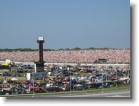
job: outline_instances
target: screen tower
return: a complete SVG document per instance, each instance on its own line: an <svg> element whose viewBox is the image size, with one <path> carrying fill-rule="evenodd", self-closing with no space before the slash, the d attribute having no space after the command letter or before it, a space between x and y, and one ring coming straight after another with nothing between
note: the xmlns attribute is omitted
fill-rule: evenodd
<svg viewBox="0 0 139 106"><path fill-rule="evenodd" d="M39 61L34 63L36 64L36 71L39 72L43 72L44 70L44 63L45 63L43 59L43 49L44 37L38 37L37 42L39 45Z"/></svg>

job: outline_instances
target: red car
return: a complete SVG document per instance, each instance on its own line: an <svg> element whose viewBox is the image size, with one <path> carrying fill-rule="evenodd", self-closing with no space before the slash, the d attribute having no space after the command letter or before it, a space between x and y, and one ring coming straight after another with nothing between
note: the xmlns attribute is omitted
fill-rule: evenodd
<svg viewBox="0 0 139 106"><path fill-rule="evenodd" d="M29 86L29 88L30 92L34 92L39 93L44 92L44 88L43 87L35 86Z"/></svg>

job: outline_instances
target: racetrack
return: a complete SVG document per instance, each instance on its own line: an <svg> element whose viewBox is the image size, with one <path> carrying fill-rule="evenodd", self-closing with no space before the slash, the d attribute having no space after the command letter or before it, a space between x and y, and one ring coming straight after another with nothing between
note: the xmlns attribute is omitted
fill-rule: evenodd
<svg viewBox="0 0 139 106"><path fill-rule="evenodd" d="M74 93L70 94L58 95L40 95L42 94L39 95L33 94L29 96L16 96L9 99L21 99L24 98L22 99L31 98L33 99L34 97L34 99L37 98L44 98L42 99L47 98L53 99L58 98L64 99L69 98L99 98L97 99L102 98L126 98L130 99L131 97L131 95L130 90L120 90L116 91L108 91L104 92L106 91L96 92L85 93L79 94L72 94Z"/></svg>
<svg viewBox="0 0 139 106"><path fill-rule="evenodd" d="M70 95L58 96L56 97L130 97L130 91L128 90L124 91L120 91L110 92L102 92L104 91L97 93L91 93L87 94L75 95L74 94Z"/></svg>

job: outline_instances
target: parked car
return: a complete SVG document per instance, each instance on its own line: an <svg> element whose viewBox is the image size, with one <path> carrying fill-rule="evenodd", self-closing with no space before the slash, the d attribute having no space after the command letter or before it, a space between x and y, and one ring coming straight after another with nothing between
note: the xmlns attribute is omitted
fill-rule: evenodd
<svg viewBox="0 0 139 106"><path fill-rule="evenodd" d="M45 91L43 87L37 86L29 86L29 91L32 92L41 93Z"/></svg>
<svg viewBox="0 0 139 106"><path fill-rule="evenodd" d="M4 72L3 75L4 76L11 76L8 72Z"/></svg>
<svg viewBox="0 0 139 106"><path fill-rule="evenodd" d="M75 84L73 87L73 90L83 90L83 85L79 84Z"/></svg>
<svg viewBox="0 0 139 106"><path fill-rule="evenodd" d="M69 76L70 74L68 70L63 70L63 74L66 76Z"/></svg>
<svg viewBox="0 0 139 106"><path fill-rule="evenodd" d="M92 87L97 88L105 88L112 87L113 83L112 81L105 81L103 82L97 82L92 85Z"/></svg>
<svg viewBox="0 0 139 106"><path fill-rule="evenodd" d="M1 87L0 91L0 95L12 94L12 91L10 90L3 90Z"/></svg>
<svg viewBox="0 0 139 106"><path fill-rule="evenodd" d="M65 90L61 87L57 86L49 86L51 87L46 87L46 91L49 92L58 92L63 91Z"/></svg>

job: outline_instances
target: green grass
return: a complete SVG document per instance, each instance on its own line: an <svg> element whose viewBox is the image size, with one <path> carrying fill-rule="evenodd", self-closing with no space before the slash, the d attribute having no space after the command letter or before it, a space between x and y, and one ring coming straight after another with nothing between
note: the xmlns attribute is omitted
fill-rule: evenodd
<svg viewBox="0 0 139 106"><path fill-rule="evenodd" d="M2 80L6 79L4 77L0 77L0 80L4 81Z"/></svg>
<svg viewBox="0 0 139 106"><path fill-rule="evenodd" d="M130 85L122 85L120 86L108 88L103 88L99 89L93 88L87 89L76 91L70 91L56 92L46 93L42 93L28 94L24 94L10 95L1 95L1 97L17 97L28 96L29 97L34 95L37 96L41 95L50 96L62 95L73 94L85 94L90 93L105 92L111 91L126 90L130 90Z"/></svg>

